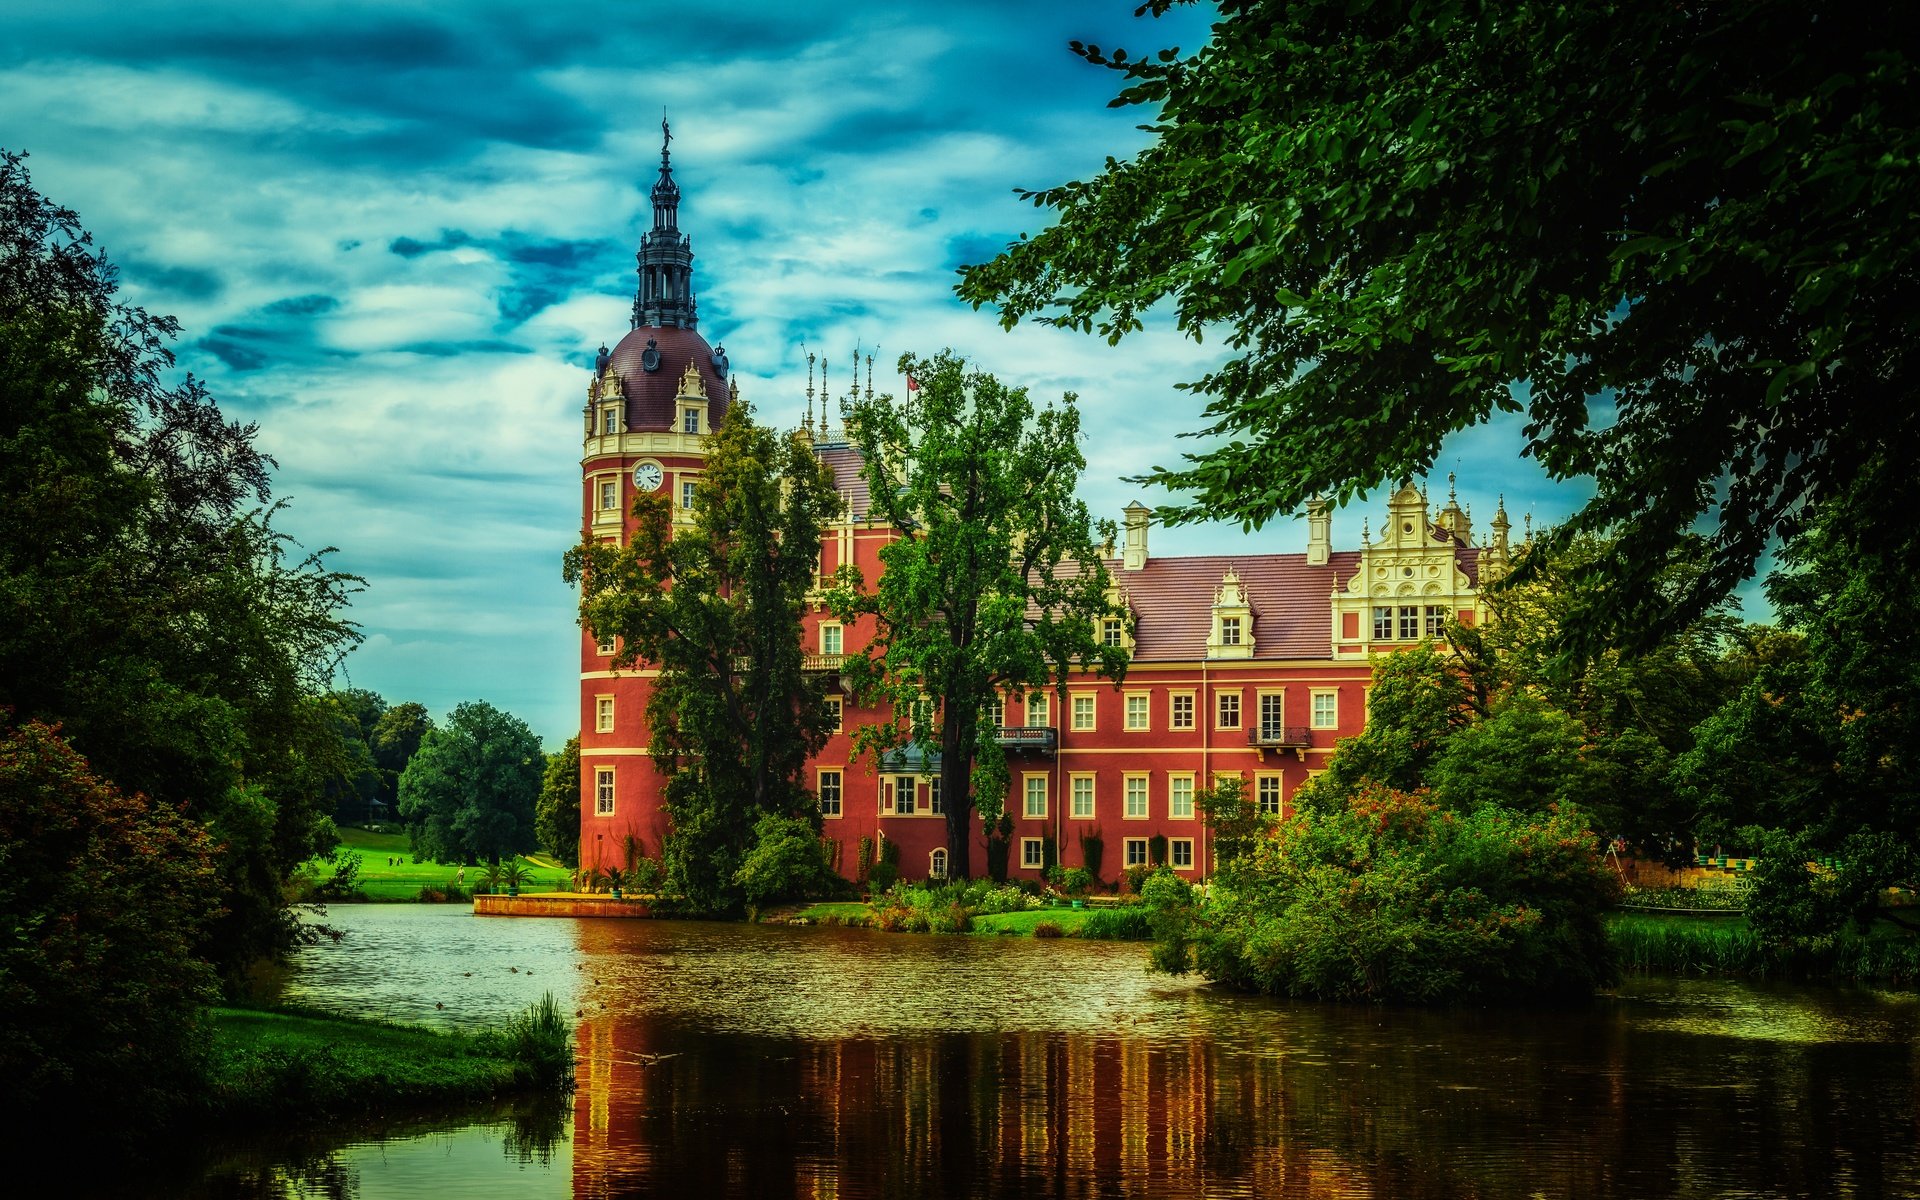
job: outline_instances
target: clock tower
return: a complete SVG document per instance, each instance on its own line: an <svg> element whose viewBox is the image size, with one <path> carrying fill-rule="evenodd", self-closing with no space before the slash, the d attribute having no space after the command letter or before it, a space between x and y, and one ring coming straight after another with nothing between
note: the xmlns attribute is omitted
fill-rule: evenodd
<svg viewBox="0 0 1920 1200"><path fill-rule="evenodd" d="M670 133L664 120L660 171L651 191L653 226L641 239L630 330L611 348L600 346L586 396L582 466L583 536L603 544L622 545L632 535L632 503L640 493L665 494L677 524L691 519L694 488L704 466L706 440L737 394L724 347L710 346L698 331L690 238L677 228L680 193L670 162ZM646 756L645 710L653 673L642 666L615 673L611 664L619 646L590 629L581 629L581 685L582 865L623 868L636 853L657 858L665 828L657 828L663 779Z"/></svg>

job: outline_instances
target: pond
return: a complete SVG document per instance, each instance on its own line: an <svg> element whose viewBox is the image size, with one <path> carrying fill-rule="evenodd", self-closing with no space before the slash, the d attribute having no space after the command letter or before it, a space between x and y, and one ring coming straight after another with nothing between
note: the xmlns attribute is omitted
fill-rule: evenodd
<svg viewBox="0 0 1920 1200"><path fill-rule="evenodd" d="M334 1130L314 1141L239 1147L166 1195L392 1197L836 1196L1841 1197L1920 1194L1920 1119L1915 1106L1920 997L1708 981L1636 981L1580 1010L1427 1012L1273 1002L1147 974L1141 946L687 922L482 919L454 906L358 906L333 910L346 939L305 951L287 998L396 1019L453 1025L495 1023L550 990L578 1017L579 1091L562 1110L497 1109L426 1125Z"/></svg>

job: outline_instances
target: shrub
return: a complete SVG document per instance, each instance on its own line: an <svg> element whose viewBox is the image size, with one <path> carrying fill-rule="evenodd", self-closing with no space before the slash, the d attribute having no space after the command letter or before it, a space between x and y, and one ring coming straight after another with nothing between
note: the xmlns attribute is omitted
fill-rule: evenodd
<svg viewBox="0 0 1920 1200"><path fill-rule="evenodd" d="M1095 826L1081 832L1078 839L1084 864L1097 882L1100 878L1104 849L1104 841L1099 827Z"/></svg>
<svg viewBox="0 0 1920 1200"><path fill-rule="evenodd" d="M1135 865L1125 869L1122 876L1126 891L1135 895L1139 894L1146 878L1152 873L1153 868L1145 865Z"/></svg>
<svg viewBox="0 0 1920 1200"><path fill-rule="evenodd" d="M882 860L872 866L868 874L867 881L872 892L883 892L892 887L899 881L899 867L895 864Z"/></svg>
<svg viewBox="0 0 1920 1200"><path fill-rule="evenodd" d="M757 906L814 895L826 889L828 870L818 833L809 820L767 813L755 825L755 844L732 879L748 903Z"/></svg>
<svg viewBox="0 0 1920 1200"><path fill-rule="evenodd" d="M0 1114L12 1136L84 1111L101 1116L104 1127L136 1130L165 1118L194 1088L205 1047L200 1008L213 995L214 972L200 954L202 939L220 912L213 842L201 826L170 806L123 792L97 775L55 728L31 721L15 725L0 711L0 1029L0 1074L7 1082Z"/></svg>
<svg viewBox="0 0 1920 1200"><path fill-rule="evenodd" d="M1243 857L1220 867L1209 906L1197 908L1157 877L1145 885L1154 906L1157 967L1174 972L1195 968L1212 979L1249 990L1305 998L1433 1003L1534 995L1583 995L1613 979L1613 961L1600 914L1617 896L1618 885L1579 812L1556 807L1544 814L1521 814L1490 806L1466 815L1443 811L1426 796L1366 783L1348 797L1328 800L1311 820L1285 821Z"/></svg>
<svg viewBox="0 0 1920 1200"><path fill-rule="evenodd" d="M1092 872L1087 867L1072 867L1061 872L1058 885L1071 896L1082 896L1093 889L1096 884L1096 880Z"/></svg>
<svg viewBox="0 0 1920 1200"><path fill-rule="evenodd" d="M1064 931L1060 925L1051 921L1041 921L1034 926L1033 936L1037 938L1059 938L1064 936Z"/></svg>
<svg viewBox="0 0 1920 1200"><path fill-rule="evenodd" d="M536 1003L513 1019L504 1029L492 1035L492 1040L514 1061L516 1082L548 1089L570 1090L574 1083L574 1036L571 1023L560 1010L552 993L548 992Z"/></svg>

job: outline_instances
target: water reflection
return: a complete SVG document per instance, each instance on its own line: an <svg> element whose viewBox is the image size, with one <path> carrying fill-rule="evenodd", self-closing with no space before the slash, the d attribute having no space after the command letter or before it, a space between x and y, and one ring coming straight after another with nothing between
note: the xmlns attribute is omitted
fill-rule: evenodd
<svg viewBox="0 0 1920 1200"><path fill-rule="evenodd" d="M1920 1194L1914 1042L1920 1011L1915 997L1694 982L1644 981L1579 1011L1433 1013L1270 1003L1145 974L1139 947L656 922L479 921L430 909L378 911L295 983L300 998L440 1021L498 1020L550 985L578 1010L579 1089L568 1107L537 1117L494 1112L459 1129L394 1130L330 1153L262 1151L257 1164L195 1194L354 1197L488 1195L656 1196L1171 1196L1431 1197L1864 1196Z"/></svg>

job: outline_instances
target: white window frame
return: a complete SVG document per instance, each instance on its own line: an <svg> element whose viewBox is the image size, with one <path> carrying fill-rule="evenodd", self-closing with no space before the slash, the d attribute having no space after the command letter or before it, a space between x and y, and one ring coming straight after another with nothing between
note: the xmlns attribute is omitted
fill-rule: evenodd
<svg viewBox="0 0 1920 1200"><path fill-rule="evenodd" d="M1169 819L1180 820L1193 820L1195 813L1195 776L1191 773L1169 773L1168 780Z"/></svg>
<svg viewBox="0 0 1920 1200"><path fill-rule="evenodd" d="M603 478L598 481L598 509L602 512L618 511L618 499L619 483L617 479Z"/></svg>
<svg viewBox="0 0 1920 1200"><path fill-rule="evenodd" d="M1051 725L1050 696L1044 693L1035 693L1027 699L1027 725L1035 727L1047 727Z"/></svg>
<svg viewBox="0 0 1920 1200"><path fill-rule="evenodd" d="M1023 773L1022 792L1023 801L1022 813L1025 818L1034 819L1045 819L1048 814L1048 776L1044 773ZM1039 802L1036 807L1036 793Z"/></svg>
<svg viewBox="0 0 1920 1200"><path fill-rule="evenodd" d="M830 695L823 697L823 707L832 714L831 731L836 734L842 732L844 716L844 701L842 696Z"/></svg>
<svg viewBox="0 0 1920 1200"><path fill-rule="evenodd" d="M682 411L682 433L696 435L700 433L700 411L697 407L683 406Z"/></svg>
<svg viewBox="0 0 1920 1200"><path fill-rule="evenodd" d="M1149 732L1151 728L1151 694L1145 691L1130 691L1123 694L1123 729L1129 732Z"/></svg>
<svg viewBox="0 0 1920 1200"><path fill-rule="evenodd" d="M1242 618L1237 616L1221 616L1220 621L1220 645L1225 646L1238 646L1242 644Z"/></svg>
<svg viewBox="0 0 1920 1200"><path fill-rule="evenodd" d="M820 653L824 655L838 655L844 653L844 626L837 622L823 622L819 628Z"/></svg>
<svg viewBox="0 0 1920 1200"><path fill-rule="evenodd" d="M1074 732L1091 732L1097 730L1097 697L1089 692L1070 693L1070 729ZM1086 719L1082 724L1082 715L1083 701Z"/></svg>
<svg viewBox="0 0 1920 1200"><path fill-rule="evenodd" d="M611 695L595 695L596 733L610 733L614 731L615 715L615 698Z"/></svg>
<svg viewBox="0 0 1920 1200"><path fill-rule="evenodd" d="M1394 609L1390 606L1374 606L1372 612L1373 640L1393 640L1394 626Z"/></svg>
<svg viewBox="0 0 1920 1200"><path fill-rule="evenodd" d="M1042 838L1021 838L1021 869L1042 869L1044 865L1044 842Z"/></svg>
<svg viewBox="0 0 1920 1200"><path fill-rule="evenodd" d="M836 768L824 769L817 770L816 789L823 818L838 819L844 815L844 779L842 771Z"/></svg>
<svg viewBox="0 0 1920 1200"><path fill-rule="evenodd" d="M1069 774L1070 796L1070 818L1078 820L1095 819L1097 806L1097 777L1093 772Z"/></svg>
<svg viewBox="0 0 1920 1200"><path fill-rule="evenodd" d="M1256 776L1254 801L1256 811L1262 815L1279 817L1284 813L1284 781L1282 776L1277 774L1262 774ZM1269 790L1271 794L1271 808L1267 804Z"/></svg>
<svg viewBox="0 0 1920 1200"><path fill-rule="evenodd" d="M912 774L888 775L883 786L885 804L884 811L890 815L911 817L917 815L917 800L918 778Z"/></svg>
<svg viewBox="0 0 1920 1200"><path fill-rule="evenodd" d="M945 879L948 875L948 850L944 847L938 847L929 852L929 878Z"/></svg>
<svg viewBox="0 0 1920 1200"><path fill-rule="evenodd" d="M1149 839L1143 838L1123 838L1123 865L1127 867L1144 866L1150 865L1149 848Z"/></svg>
<svg viewBox="0 0 1920 1200"><path fill-rule="evenodd" d="M1146 772L1127 772L1123 777L1123 820L1147 820L1150 814L1150 775Z"/></svg>
<svg viewBox="0 0 1920 1200"><path fill-rule="evenodd" d="M685 511L691 512L694 507L694 499L696 488L696 480L684 478L680 482L680 492L681 508Z"/></svg>
<svg viewBox="0 0 1920 1200"><path fill-rule="evenodd" d="M1313 729L1334 729L1338 727L1339 689L1316 689L1311 692L1311 709L1310 724ZM1323 716L1323 701L1330 701L1330 711Z"/></svg>
<svg viewBox="0 0 1920 1200"><path fill-rule="evenodd" d="M1102 620L1102 641L1104 646L1110 648L1124 647L1125 626L1123 621L1118 618L1109 617Z"/></svg>
<svg viewBox="0 0 1920 1200"><path fill-rule="evenodd" d="M1215 696L1215 711L1216 729L1223 731L1239 730L1245 727L1241 701L1242 697L1240 689L1218 691ZM1227 723L1226 716L1229 705L1233 715L1232 723Z"/></svg>
<svg viewBox="0 0 1920 1200"><path fill-rule="evenodd" d="M616 649L616 639L612 636L596 637L596 652L602 656L610 656L614 654Z"/></svg>
<svg viewBox="0 0 1920 1200"><path fill-rule="evenodd" d="M1285 690L1261 690L1256 697L1256 722L1261 738L1284 737L1286 729L1285 714ZM1271 714L1276 719L1270 724L1268 719Z"/></svg>
<svg viewBox="0 0 1920 1200"><path fill-rule="evenodd" d="M1448 609L1443 605L1425 605L1424 624L1427 639L1438 639L1444 636Z"/></svg>
<svg viewBox="0 0 1920 1200"><path fill-rule="evenodd" d="M1168 864L1177 870L1195 870L1195 840L1191 838L1170 838L1168 842ZM1183 850L1186 861L1181 863Z"/></svg>
<svg viewBox="0 0 1920 1200"><path fill-rule="evenodd" d="M931 815L945 816L944 801L941 790L941 780L938 775L928 776L928 810Z"/></svg>
<svg viewBox="0 0 1920 1200"><path fill-rule="evenodd" d="M608 766L595 768L595 815L599 817L613 816L615 812L617 798L615 768Z"/></svg>
<svg viewBox="0 0 1920 1200"><path fill-rule="evenodd" d="M987 718L987 723L996 729L1004 728L1007 724L1006 715L1006 702L1004 697L996 695L988 700L983 716Z"/></svg>

